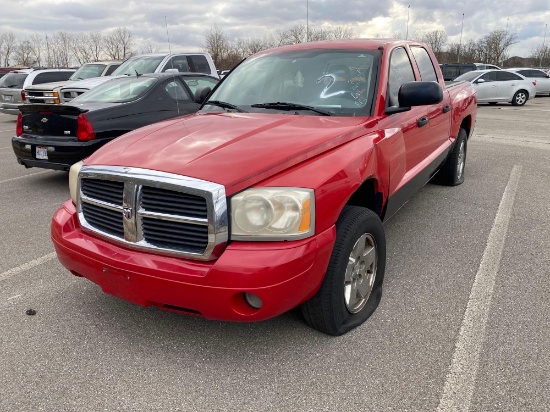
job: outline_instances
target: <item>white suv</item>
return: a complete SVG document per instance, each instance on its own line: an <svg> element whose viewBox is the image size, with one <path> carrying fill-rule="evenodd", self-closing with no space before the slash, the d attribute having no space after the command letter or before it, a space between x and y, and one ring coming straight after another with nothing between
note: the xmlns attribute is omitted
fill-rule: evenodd
<svg viewBox="0 0 550 412"><path fill-rule="evenodd" d="M72 74L77 70L74 69L22 69L13 71L0 78L0 112L7 114L19 115L19 106L25 102L25 96L24 89L34 84L47 83L68 80Z"/></svg>

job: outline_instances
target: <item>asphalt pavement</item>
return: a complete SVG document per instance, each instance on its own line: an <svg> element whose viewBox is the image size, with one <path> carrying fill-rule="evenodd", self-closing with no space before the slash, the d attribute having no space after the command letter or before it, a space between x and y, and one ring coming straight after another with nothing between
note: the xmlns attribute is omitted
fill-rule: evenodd
<svg viewBox="0 0 550 412"><path fill-rule="evenodd" d="M216 322L134 305L105 294L88 280L74 277L57 262L49 236L51 216L68 196L68 173L25 168L16 163L10 141L15 129L15 116L0 115L0 411L454 411L548 411L550 407L550 168L550 96L534 98L521 108L506 104L480 105L474 135L468 143L465 184L452 188L428 184L386 224L388 255L383 299L377 311L364 325L339 338L328 337L307 327L296 310L261 323ZM25 314L29 308L37 311L34 316Z"/></svg>

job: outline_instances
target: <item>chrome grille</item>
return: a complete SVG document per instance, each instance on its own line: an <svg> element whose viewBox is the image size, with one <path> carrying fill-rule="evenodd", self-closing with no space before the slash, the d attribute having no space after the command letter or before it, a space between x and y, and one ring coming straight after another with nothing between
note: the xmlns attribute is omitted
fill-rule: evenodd
<svg viewBox="0 0 550 412"><path fill-rule="evenodd" d="M82 211L87 222L96 229L111 235L123 238L124 236L123 218L122 211L119 211L108 209L88 203L82 203Z"/></svg>
<svg viewBox="0 0 550 412"><path fill-rule="evenodd" d="M180 193L169 190L153 187L143 186L141 196L141 207L148 211L160 213L181 215L198 218L207 218L207 205L205 199L197 196L190 195L186 193Z"/></svg>
<svg viewBox="0 0 550 412"><path fill-rule="evenodd" d="M80 223L84 229L124 244L133 248L150 250L162 254L184 256L204 260L217 258L227 243L227 209L224 186L217 184L183 176L135 168L127 168L111 166L84 166L79 173L79 197L77 206Z"/></svg>
<svg viewBox="0 0 550 412"><path fill-rule="evenodd" d="M122 206L123 200L124 182L92 179L83 179L81 187L82 193L86 196L95 199L113 204Z"/></svg>

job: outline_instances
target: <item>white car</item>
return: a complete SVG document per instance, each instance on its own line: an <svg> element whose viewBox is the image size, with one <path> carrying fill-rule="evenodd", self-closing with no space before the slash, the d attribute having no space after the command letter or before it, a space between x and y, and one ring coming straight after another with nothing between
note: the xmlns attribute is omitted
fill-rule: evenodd
<svg viewBox="0 0 550 412"><path fill-rule="evenodd" d="M536 94L536 81L527 79L520 74L504 70L484 70L482 71L474 71L466 73L456 78L455 81L467 81L471 82L477 93L477 99L478 103L488 103L495 104L498 102L507 102L517 106L522 106L530 99L534 98Z"/></svg>
<svg viewBox="0 0 550 412"><path fill-rule="evenodd" d="M550 74L547 73L540 69L530 68L512 68L507 70L512 71L521 75L528 79L536 81L536 94L550 94Z"/></svg>

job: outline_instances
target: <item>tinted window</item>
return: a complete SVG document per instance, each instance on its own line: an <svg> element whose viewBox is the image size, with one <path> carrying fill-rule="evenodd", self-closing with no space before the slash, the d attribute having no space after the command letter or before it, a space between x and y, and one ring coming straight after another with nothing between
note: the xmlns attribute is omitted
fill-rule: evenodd
<svg viewBox="0 0 550 412"><path fill-rule="evenodd" d="M205 56L199 55L192 55L188 57L191 61L191 66L195 69L191 71L202 73L210 74L211 70L207 60Z"/></svg>
<svg viewBox="0 0 550 412"><path fill-rule="evenodd" d="M181 101L184 100L192 100L188 93L184 88L182 84L178 80L174 79L165 83L164 87L165 91L169 94L172 99Z"/></svg>
<svg viewBox="0 0 550 412"><path fill-rule="evenodd" d="M53 82L68 80L74 72L47 72L41 73L36 75L36 76L32 82L33 85L46 83Z"/></svg>
<svg viewBox="0 0 550 412"><path fill-rule="evenodd" d="M430 57L428 53L424 48L416 47L412 47L411 50L419 69L422 81L437 81L437 76L432 62Z"/></svg>
<svg viewBox="0 0 550 412"><path fill-rule="evenodd" d="M547 77L546 73L543 72L539 70L534 70L530 69L532 70L522 70L517 72L520 74L521 74L526 77L533 78L545 78Z"/></svg>
<svg viewBox="0 0 550 412"><path fill-rule="evenodd" d="M513 73L504 71L501 71L497 72L493 72L497 74L497 79L500 81L508 81L521 80L523 79L519 76Z"/></svg>
<svg viewBox="0 0 550 412"><path fill-rule="evenodd" d="M0 79L0 87L5 88L9 88L22 89L25 80L28 74L24 73L9 73Z"/></svg>
<svg viewBox="0 0 550 412"><path fill-rule="evenodd" d="M105 73L105 76L111 75L120 65L121 64L114 64L110 66Z"/></svg>
<svg viewBox="0 0 550 412"><path fill-rule="evenodd" d="M485 82L489 82L496 81L497 79L497 72L488 72L479 78L485 80Z"/></svg>
<svg viewBox="0 0 550 412"><path fill-rule="evenodd" d="M163 73L164 72L169 69L175 69L179 71L180 72L188 72L192 71L189 66L186 56L175 56L170 59L163 69Z"/></svg>
<svg viewBox="0 0 550 412"><path fill-rule="evenodd" d="M392 51L390 62L388 88L388 106L396 106L399 104L398 99L398 93L401 85L407 82L415 81L414 73L407 53L404 48L399 48Z"/></svg>
<svg viewBox="0 0 550 412"><path fill-rule="evenodd" d="M197 88L201 87L206 86L210 87L212 89L214 88L218 81L215 79L207 77L198 76L196 77L186 77L183 79L193 94L193 96L197 89Z"/></svg>
<svg viewBox="0 0 550 412"><path fill-rule="evenodd" d="M458 81L471 81L475 79L479 76L480 76L480 73L476 71L470 71L470 72L463 74L453 80Z"/></svg>

